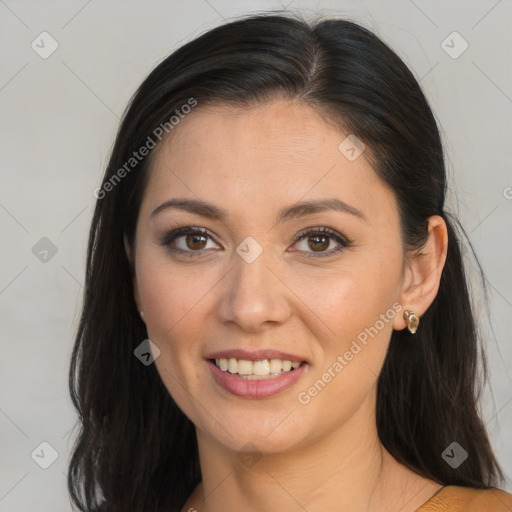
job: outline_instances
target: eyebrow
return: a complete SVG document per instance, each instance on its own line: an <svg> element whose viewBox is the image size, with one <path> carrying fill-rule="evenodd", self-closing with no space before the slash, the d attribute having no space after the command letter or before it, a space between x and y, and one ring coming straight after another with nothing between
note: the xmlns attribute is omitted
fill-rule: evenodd
<svg viewBox="0 0 512 512"><path fill-rule="evenodd" d="M328 199L316 200L300 202L288 207L283 208L279 213L277 217L277 224L281 224L290 220L317 213L327 211L337 211L350 214L357 217L366 222L369 222L363 212L336 198L330 198ZM224 221L228 216L228 212L210 203L201 200L182 198L177 198L166 201L159 206L151 213L150 217L153 218L160 213L168 209L173 208L216 220Z"/></svg>

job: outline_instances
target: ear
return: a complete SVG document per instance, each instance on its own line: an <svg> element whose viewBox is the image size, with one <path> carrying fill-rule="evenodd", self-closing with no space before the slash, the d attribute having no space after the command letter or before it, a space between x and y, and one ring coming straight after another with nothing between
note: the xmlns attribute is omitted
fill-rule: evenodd
<svg viewBox="0 0 512 512"><path fill-rule="evenodd" d="M137 281L135 269L135 264L132 247L131 247L125 234L124 239L124 249L132 271L132 279L134 298L138 311L141 311L139 291Z"/></svg>
<svg viewBox="0 0 512 512"><path fill-rule="evenodd" d="M448 236L446 224L442 217L435 215L428 218L428 239L422 248L406 257L404 276L399 299L404 311L411 310L420 318L427 310L434 300L438 292L442 273L446 260L448 244ZM405 328L407 324L402 314L395 317L393 324L394 330L400 330Z"/></svg>

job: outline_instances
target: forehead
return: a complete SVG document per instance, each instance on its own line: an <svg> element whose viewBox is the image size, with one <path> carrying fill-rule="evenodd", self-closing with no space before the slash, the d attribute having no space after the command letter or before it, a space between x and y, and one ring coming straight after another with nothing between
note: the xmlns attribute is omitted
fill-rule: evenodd
<svg viewBox="0 0 512 512"><path fill-rule="evenodd" d="M256 208L260 211L272 209L274 205L292 204L302 199L319 199L336 196L360 209L367 210L396 208L392 194L379 178L362 154L354 160L349 160L339 147L348 135L326 121L321 112L303 103L295 101L278 100L250 108L227 105L199 106L179 123L171 137L163 142L156 152L146 193L154 203L180 196L216 199L228 208Z"/></svg>
<svg viewBox="0 0 512 512"><path fill-rule="evenodd" d="M276 100L272 102L246 107L219 104L196 108L182 123L165 146L186 155L190 161L199 160L206 153L217 160L227 161L245 160L247 169L249 161L270 160L269 165L276 158L276 164L284 165L288 162L298 164L320 157L328 146L337 151L337 141L341 141L344 135L326 123L319 112L305 104L295 101ZM279 162L285 157L285 162Z"/></svg>

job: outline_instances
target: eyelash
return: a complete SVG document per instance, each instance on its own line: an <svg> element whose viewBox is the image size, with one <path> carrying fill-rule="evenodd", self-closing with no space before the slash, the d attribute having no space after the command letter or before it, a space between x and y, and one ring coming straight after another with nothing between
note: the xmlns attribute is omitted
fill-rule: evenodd
<svg viewBox="0 0 512 512"><path fill-rule="evenodd" d="M328 227L322 227L318 228L309 228L299 234L292 243L295 244L311 236L318 235L327 236L338 243L339 245L336 249L332 249L328 252L306 252L303 257L317 259L332 256L339 253L345 249L353 245L352 241ZM173 247L169 245L178 238L185 235L192 234L198 234L203 235L213 240L213 238L206 229L200 227L190 226L186 227L178 228L164 235L161 240L161 245L166 247L175 254L181 254L190 257L194 257L202 253L204 249L196 250L185 250Z"/></svg>

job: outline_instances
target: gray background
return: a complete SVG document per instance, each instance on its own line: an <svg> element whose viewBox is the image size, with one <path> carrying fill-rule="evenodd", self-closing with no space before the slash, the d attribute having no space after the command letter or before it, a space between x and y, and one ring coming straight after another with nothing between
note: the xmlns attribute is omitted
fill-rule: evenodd
<svg viewBox="0 0 512 512"><path fill-rule="evenodd" d="M151 2L90 0L52 2L0 0L0 39L3 57L0 72L1 173L0 214L2 253L0 288L2 346L0 357L0 512L70 510L65 477L75 418L66 387L68 366L81 300L87 233L95 199L92 192L99 184L120 117L132 93L153 66L179 45L229 18L249 12L287 7L306 13L338 14L360 22L376 32L398 52L420 81L441 124L446 147L450 181L450 208L457 212L483 264L490 290L490 323L486 321L485 307L480 308L492 375L492 392L487 388L482 403L494 447L508 477L505 488L512 492L512 391L511 386L512 364L512 306L511 227L512 221L511 130L512 92L511 62L512 6L511 0L447 1L406 0L394 1L264 1L204 0ZM48 52L51 40L38 36L46 30L58 43L58 49L45 60L31 48L32 42ZM51 449L39 446L46 440L59 455L47 470L35 463L51 463ZM46 236L58 251L43 253L48 241L38 242ZM470 46L455 59L464 42L453 33L457 31Z"/></svg>

